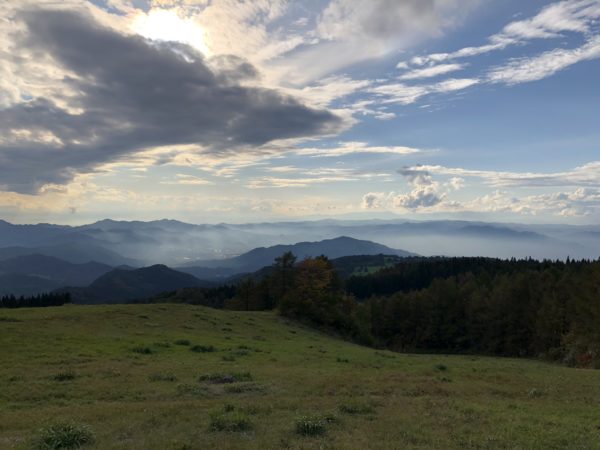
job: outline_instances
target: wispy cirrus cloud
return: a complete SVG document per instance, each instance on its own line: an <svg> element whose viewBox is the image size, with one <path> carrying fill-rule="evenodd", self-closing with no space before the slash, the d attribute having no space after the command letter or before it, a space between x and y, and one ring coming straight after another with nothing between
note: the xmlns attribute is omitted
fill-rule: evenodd
<svg viewBox="0 0 600 450"><path fill-rule="evenodd" d="M425 150L403 146L374 146L364 142L341 142L339 146L333 147L301 147L293 150L294 154L318 157L336 157L354 154L384 154L411 155L423 152Z"/></svg>
<svg viewBox="0 0 600 450"><path fill-rule="evenodd" d="M403 74L398 79L405 80L412 80L419 79L436 77L442 75L453 72L461 70L466 66L463 64L454 63L450 64L444 64L434 65L430 67L414 69Z"/></svg>
<svg viewBox="0 0 600 450"><path fill-rule="evenodd" d="M487 74L487 81L491 83L500 83L511 85L539 80L550 76L575 64L588 60L600 58L600 35L590 38L583 46L572 49L556 49L531 57L518 58L509 60L506 64L492 68Z"/></svg>
<svg viewBox="0 0 600 450"><path fill-rule="evenodd" d="M422 165L408 168L417 171L423 171L429 174L444 175L454 176L468 178L477 178L490 185L496 187L563 187L567 186L574 187L597 187L600 183L600 161L594 161L567 171L550 173L522 172L495 171L445 167L437 165Z"/></svg>
<svg viewBox="0 0 600 450"><path fill-rule="evenodd" d="M564 0L544 7L533 17L526 19L510 22L499 32L489 37L487 43L477 46L465 47L453 52L428 54L401 61L397 64L397 68L406 71L397 78L403 81L419 81L415 84L397 83L384 83L367 90L389 101L406 105L413 103L427 95L465 89L476 84L504 84L509 86L543 79L580 62L600 58L600 29L598 25L600 18L600 0ZM421 80L446 74L465 69L466 63L457 61L501 50L518 45L522 46L534 40L546 40L562 38L569 33L583 36L583 43L577 47L567 48L560 47L538 54L509 59L505 62L486 69L480 74L461 79L453 79L442 81L436 84L424 83Z"/></svg>
<svg viewBox="0 0 600 450"><path fill-rule="evenodd" d="M591 34L600 16L600 2L596 0L563 0L546 6L532 18L510 22L500 32L490 36L487 43L479 46L465 47L454 52L444 53L436 53L414 57L409 61L410 65L421 66L429 64L437 64L446 61L476 56L494 51L503 50L511 46L525 43L537 39L553 39L561 37L566 32L585 34Z"/></svg>
<svg viewBox="0 0 600 450"><path fill-rule="evenodd" d="M396 103L406 105L414 103L423 97L428 95L454 92L463 90L480 83L480 80L473 78L466 78L458 79L452 78L435 83L418 85L408 85L404 83L399 83L383 84L366 90L380 99L384 103Z"/></svg>

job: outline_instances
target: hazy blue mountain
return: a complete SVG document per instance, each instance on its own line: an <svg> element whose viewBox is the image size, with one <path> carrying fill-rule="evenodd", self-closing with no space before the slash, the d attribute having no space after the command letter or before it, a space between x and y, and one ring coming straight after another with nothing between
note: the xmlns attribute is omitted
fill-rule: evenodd
<svg viewBox="0 0 600 450"><path fill-rule="evenodd" d="M206 277L212 270L213 276L227 276L237 273L253 272L273 263L274 259L286 252L291 251L300 260L310 257L324 255L332 259L352 255L393 255L405 257L415 255L407 251L394 249L377 243L344 236L315 242L301 242L290 245L279 245L256 248L239 256L233 258L217 260L197 261L181 268L181 270L199 277Z"/></svg>
<svg viewBox="0 0 600 450"><path fill-rule="evenodd" d="M600 258L600 226L542 225L435 220L431 221L413 221L401 219L379 220L327 220L290 222L234 224L212 224L196 225L170 220L161 220L146 222L105 220L82 226L59 226L47 224L29 225L14 225L0 221L0 259L35 253L56 257L74 263L95 261L113 266L125 264L138 267L161 263L173 266L189 265L195 261L228 260L260 247L270 247L281 244L290 245L299 242L311 242L343 236L377 242L391 248L400 248L423 255L514 257L553 258Z"/></svg>
<svg viewBox="0 0 600 450"><path fill-rule="evenodd" d="M26 296L35 295L40 293L49 292L61 286L61 284L55 281L34 276L22 274L14 274L0 274L0 295L5 295Z"/></svg>
<svg viewBox="0 0 600 450"><path fill-rule="evenodd" d="M34 276L53 281L62 286L86 286L102 275L112 270L112 267L101 263L91 262L80 264L75 264L53 257L42 255L24 255L5 260L0 262L0 274L17 274Z"/></svg>
<svg viewBox="0 0 600 450"><path fill-rule="evenodd" d="M77 303L122 303L133 300L155 296L160 293L186 287L201 287L212 285L189 274L180 272L163 265L154 265L149 267L131 270L115 269L101 276L85 288L69 288L63 289L72 293L73 301Z"/></svg>
<svg viewBox="0 0 600 450"><path fill-rule="evenodd" d="M94 261L111 266L115 266L125 264L131 264L135 266L141 265L139 261L125 257L117 253L100 246L93 245L81 245L76 243L53 245L34 247L15 247L15 246L0 248L0 261L22 256L37 255L42 255L57 258L75 264L80 264Z"/></svg>

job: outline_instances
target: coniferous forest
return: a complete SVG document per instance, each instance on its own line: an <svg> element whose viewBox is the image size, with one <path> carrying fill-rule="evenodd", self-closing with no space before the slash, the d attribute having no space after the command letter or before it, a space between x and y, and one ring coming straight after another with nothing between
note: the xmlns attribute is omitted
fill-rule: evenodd
<svg viewBox="0 0 600 450"><path fill-rule="evenodd" d="M61 306L65 304L71 303L71 297L69 293L45 293L32 296L21 296L17 297L13 295L7 295L0 297L0 308L13 308L34 307L38 307Z"/></svg>

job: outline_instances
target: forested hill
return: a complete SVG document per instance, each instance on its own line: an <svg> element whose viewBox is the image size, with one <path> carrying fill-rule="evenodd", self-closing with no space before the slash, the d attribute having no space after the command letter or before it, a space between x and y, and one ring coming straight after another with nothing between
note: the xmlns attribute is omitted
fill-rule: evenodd
<svg viewBox="0 0 600 450"><path fill-rule="evenodd" d="M350 277L346 282L339 276L332 261L324 257L310 258L298 263L290 253L277 259L269 274L260 279L248 278L231 287L180 291L161 297L158 301L189 302L230 309L247 310L278 309L280 313L363 343L401 351L471 353L512 356L541 357L581 366L600 366L600 261L567 261L503 260L483 258L410 258L371 274Z"/></svg>
<svg viewBox="0 0 600 450"><path fill-rule="evenodd" d="M532 259L512 259L508 260L480 257L456 257L452 258L438 257L415 257L399 260L393 265L385 267L375 272L366 274L355 274L346 281L346 290L359 299L363 299L375 296L389 295L400 291L405 292L426 288L436 279L443 279L453 276L469 273L477 275L482 274L489 276L514 273L530 270L537 271L552 267L563 268L571 264L588 264L584 261L576 263L570 261L566 263L549 261L539 261Z"/></svg>

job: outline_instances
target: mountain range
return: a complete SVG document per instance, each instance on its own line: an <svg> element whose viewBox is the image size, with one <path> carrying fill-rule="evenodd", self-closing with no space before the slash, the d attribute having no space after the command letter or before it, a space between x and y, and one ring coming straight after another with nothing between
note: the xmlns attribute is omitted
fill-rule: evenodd
<svg viewBox="0 0 600 450"><path fill-rule="evenodd" d="M273 259L286 251L292 251L299 259L322 254L332 258L356 255L387 255L408 256L414 254L456 256L525 257L558 259L575 258L597 259L600 255L600 226L534 225L491 223L467 221L410 221L397 220L329 220L267 223L195 225L171 220L160 220L147 222L104 220L89 225L73 226L47 224L17 225L0 220L0 294L29 295L67 286L80 293L100 277L118 268L115 280L122 280L127 269L163 264L196 278L185 281L195 286L213 282L222 282L245 273L252 273L272 263ZM134 293L117 290L118 281L112 284L119 298L144 294L145 288L133 289ZM108 290L99 285L86 292L84 297L101 298ZM165 283L165 286L178 286L182 283ZM134 283L128 278L125 285ZM97 289L101 294L90 294Z"/></svg>
<svg viewBox="0 0 600 450"><path fill-rule="evenodd" d="M271 266L275 258L287 251L291 251L301 260L310 256L324 255L333 258L351 255L375 255L386 254L396 258L411 256L410 252L394 249L377 243L345 237L315 242L303 242L292 245L281 245L257 248L234 258L194 262L199 265L182 267L177 270L161 264L140 268L125 266L112 267L98 262L90 262L78 264L39 254L17 256L0 261L0 294L29 295L55 290L71 293L74 301L80 303L119 303L156 295L162 292L181 288L213 286L220 283L234 282L248 273L253 273L266 266Z"/></svg>
<svg viewBox="0 0 600 450"><path fill-rule="evenodd" d="M54 225L50 224L18 225L0 221L0 260L24 255L37 254L56 257L72 263L97 262L115 267L124 264L137 267L160 264L176 267L198 265L197 261L214 261L234 258L255 248L309 241L319 241L345 236L361 240L370 240L392 248L400 248L422 255L513 257L555 258L598 258L600 254L600 226L534 225L461 221L412 221L395 219L391 220L329 220L267 223L194 225L172 220L160 220L148 222L103 220L92 224L77 226Z"/></svg>

